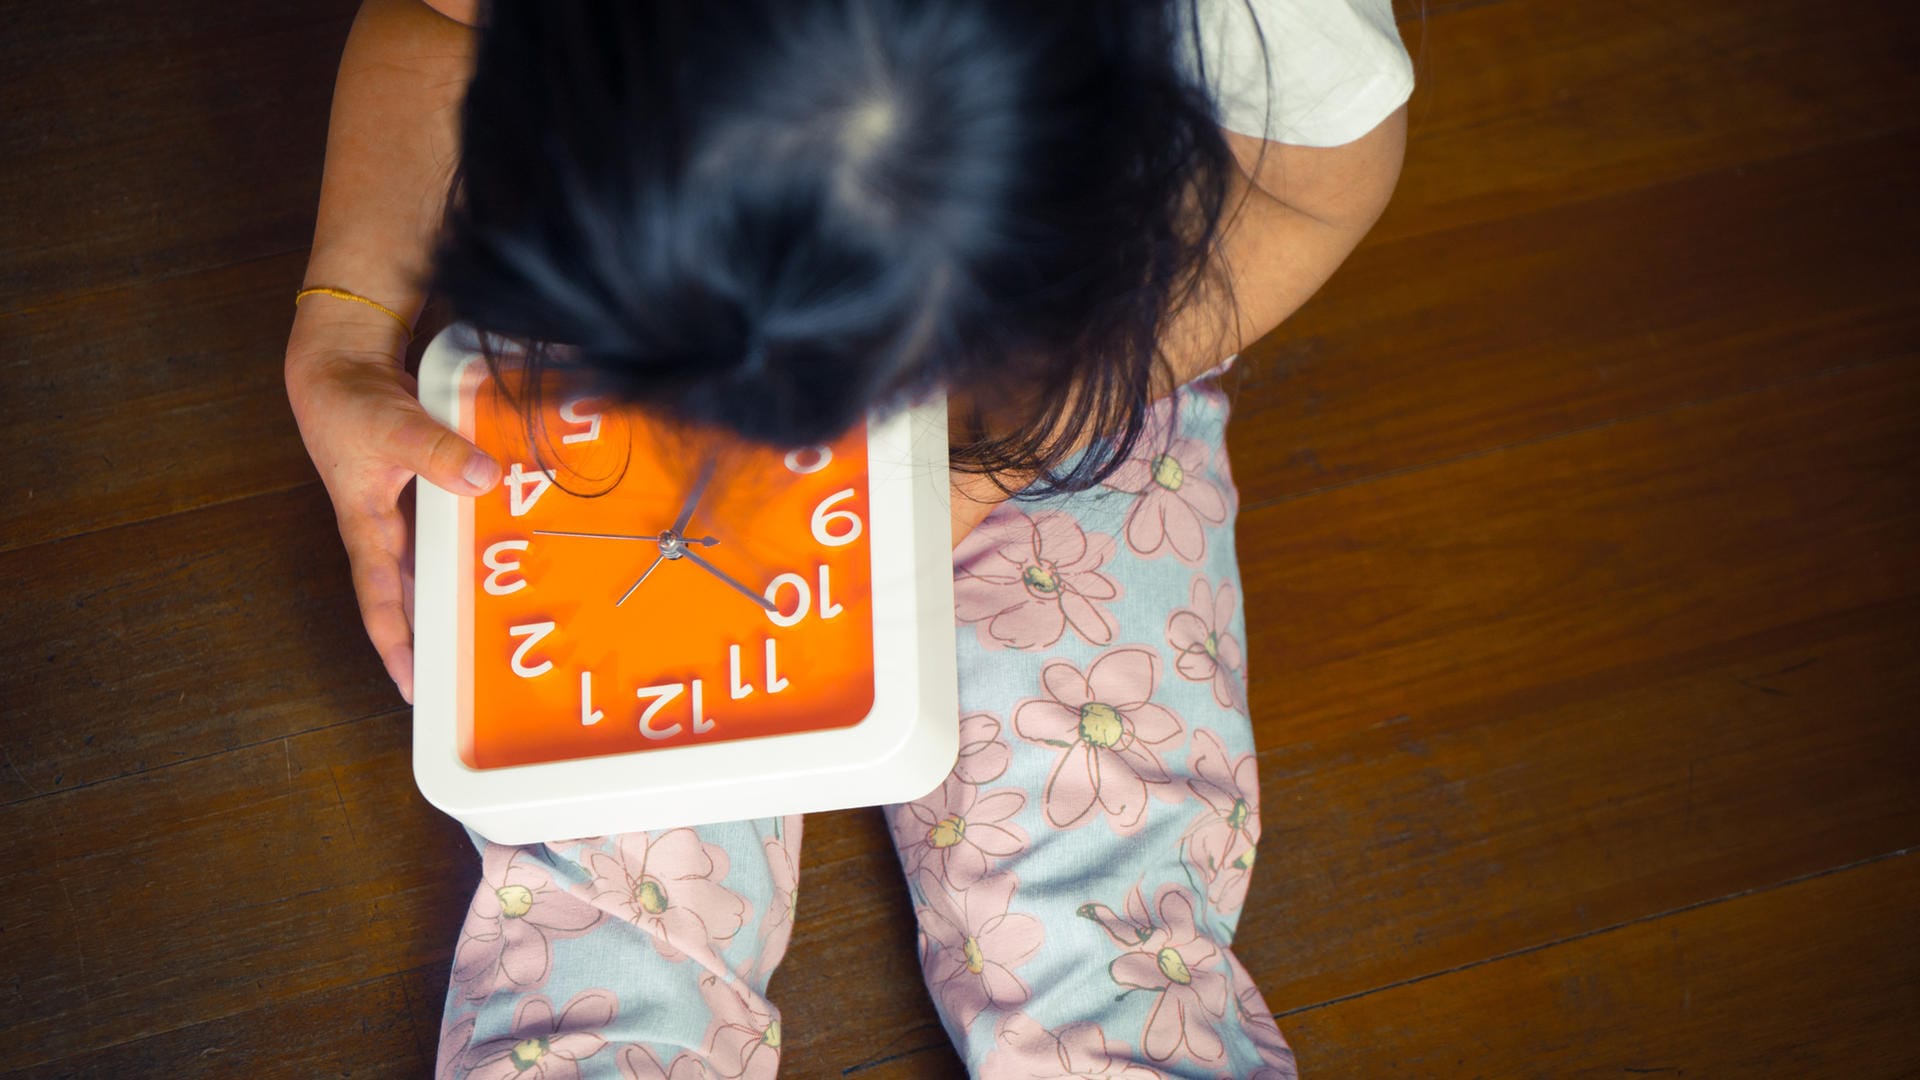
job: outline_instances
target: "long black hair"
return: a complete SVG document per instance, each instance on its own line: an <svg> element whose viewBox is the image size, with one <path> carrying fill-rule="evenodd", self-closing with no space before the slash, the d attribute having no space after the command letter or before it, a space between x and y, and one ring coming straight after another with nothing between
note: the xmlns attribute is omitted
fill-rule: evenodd
<svg viewBox="0 0 1920 1080"><path fill-rule="evenodd" d="M1195 17L1189 0L700 0L693 2L494 0L484 10L474 73L463 105L461 157L434 270L455 317L517 344L527 366L573 379L582 387L783 447L827 441L872 409L900 406L937 387L959 392L952 460L963 470L1041 478L1029 493L1089 487L1112 472L1142 436L1148 405L1166 365L1158 346L1165 321L1203 291L1234 164L1201 80L1176 54ZM1067 468L1077 442L1100 439Z"/></svg>

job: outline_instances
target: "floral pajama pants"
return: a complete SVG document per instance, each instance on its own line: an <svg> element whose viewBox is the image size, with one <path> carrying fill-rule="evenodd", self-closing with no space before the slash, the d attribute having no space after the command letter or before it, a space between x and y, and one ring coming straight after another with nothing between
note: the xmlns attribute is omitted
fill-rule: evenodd
<svg viewBox="0 0 1920 1080"><path fill-rule="evenodd" d="M1260 829L1258 785L1245 690L1244 624L1232 534L1236 504L1223 441L1228 406L1216 374L1190 384L1155 408L1154 429L1126 463L1095 491L1003 505L955 551L962 750L951 776L921 800L885 808L914 904L925 985L971 1074L987 1078L1174 1077L1292 1080L1294 1059L1251 978L1229 948L1246 895ZM453 958L437 1075L485 1080L773 1078L783 1042L777 1009L764 994L793 929L802 818L795 816L513 848L479 839L483 871Z"/></svg>

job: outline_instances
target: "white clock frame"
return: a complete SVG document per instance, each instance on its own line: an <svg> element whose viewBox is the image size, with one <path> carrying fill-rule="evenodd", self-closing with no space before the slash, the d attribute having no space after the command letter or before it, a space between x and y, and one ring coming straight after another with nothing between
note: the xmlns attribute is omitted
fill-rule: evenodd
<svg viewBox="0 0 1920 1080"><path fill-rule="evenodd" d="M874 701L868 716L850 727L636 751L563 761L483 769L470 768L458 754L459 649L464 638L459 603L462 498L422 479L416 484L414 773L426 800L497 844L522 844L898 802L919 798L946 779L959 754L945 400L939 399L868 422L868 500L873 603ZM482 359L472 331L458 325L440 333L426 350L419 373L419 397L430 414L457 431L463 426L461 383Z"/></svg>

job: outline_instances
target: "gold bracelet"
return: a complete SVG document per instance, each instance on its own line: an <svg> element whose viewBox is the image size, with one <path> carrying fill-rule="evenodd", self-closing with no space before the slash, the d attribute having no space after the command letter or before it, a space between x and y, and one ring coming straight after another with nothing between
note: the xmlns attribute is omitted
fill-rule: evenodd
<svg viewBox="0 0 1920 1080"><path fill-rule="evenodd" d="M395 311L369 298L341 289L329 287L312 287L297 291L294 301L297 307L302 300L311 295L322 295L344 300L352 301L367 305L388 315L401 325L407 334L409 342L413 341L414 334L412 326L405 318Z"/></svg>

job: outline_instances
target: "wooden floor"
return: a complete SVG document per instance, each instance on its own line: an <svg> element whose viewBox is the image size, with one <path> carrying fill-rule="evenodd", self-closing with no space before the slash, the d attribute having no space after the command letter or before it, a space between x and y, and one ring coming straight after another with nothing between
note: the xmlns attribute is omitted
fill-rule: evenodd
<svg viewBox="0 0 1920 1080"><path fill-rule="evenodd" d="M1392 210L1325 291L1242 364L1234 439L1266 835L1238 946L1312 1077L1912 1077L1920 1069L1920 585L1920 79L1920 7L1891 0L1430 0L1400 13L1419 66L1407 168ZM422 1077L430 1071L451 947L478 866L462 833L415 794L404 709L361 634L330 512L285 407L278 362L312 221L331 75L352 3L42 3L10 6L0 69L0 582L5 584L0 749L0 1067L32 1077ZM903 886L877 815L850 811L809 821L797 937L772 991L785 1012L787 1077L938 1078L962 1075L918 982Z"/></svg>

